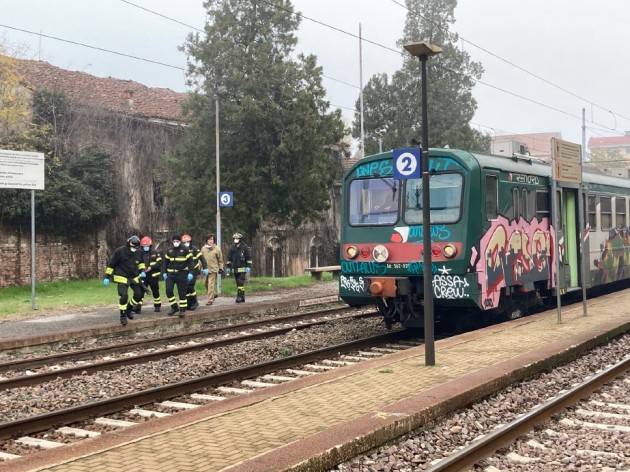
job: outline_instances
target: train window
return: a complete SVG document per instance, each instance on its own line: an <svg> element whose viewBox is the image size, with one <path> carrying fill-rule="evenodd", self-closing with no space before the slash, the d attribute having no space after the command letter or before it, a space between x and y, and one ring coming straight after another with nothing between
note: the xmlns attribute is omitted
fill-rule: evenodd
<svg viewBox="0 0 630 472"><path fill-rule="evenodd" d="M600 209L601 227L601 231L606 231L612 229L612 215L611 198L602 196L600 199Z"/></svg>
<svg viewBox="0 0 630 472"><path fill-rule="evenodd" d="M615 214L616 218L615 223L617 228L622 228L626 227L626 197L615 197Z"/></svg>
<svg viewBox="0 0 630 472"><path fill-rule="evenodd" d="M535 191L536 205L536 216L539 220L543 218L548 218L550 213L549 206L549 195L547 191Z"/></svg>
<svg viewBox="0 0 630 472"><path fill-rule="evenodd" d="M530 218L529 215L529 207L528 203L527 189L523 188L521 191L521 201L520 205L521 211L521 217L528 219Z"/></svg>
<svg viewBox="0 0 630 472"><path fill-rule="evenodd" d="M513 211L514 219L518 219L520 215L519 194L519 190L518 188L514 188L512 192L512 197Z"/></svg>
<svg viewBox="0 0 630 472"><path fill-rule="evenodd" d="M463 178L461 174L455 173L446 173L444 174L435 174L430 176L430 200L431 204L430 219L431 223L454 223L459 220L461 212L461 207L463 183ZM409 179L406 184L405 207L404 221L409 224L422 224L422 179Z"/></svg>
<svg viewBox="0 0 630 472"><path fill-rule="evenodd" d="M594 195L588 195L587 200L587 219L589 226L593 231L597 229L596 214L597 216L597 197Z"/></svg>
<svg viewBox="0 0 630 472"><path fill-rule="evenodd" d="M374 178L372 179L359 179L352 181L350 185L349 208L349 221L350 225L390 225L395 224L398 220L398 182L391 178Z"/></svg>
<svg viewBox="0 0 630 472"><path fill-rule="evenodd" d="M497 218L498 214L498 179L496 175L486 175L485 202L485 206L487 218L489 220Z"/></svg>

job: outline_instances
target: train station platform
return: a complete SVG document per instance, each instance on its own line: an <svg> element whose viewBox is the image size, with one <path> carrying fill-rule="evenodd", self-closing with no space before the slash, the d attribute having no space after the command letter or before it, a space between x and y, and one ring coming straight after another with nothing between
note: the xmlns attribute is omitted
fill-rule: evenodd
<svg viewBox="0 0 630 472"><path fill-rule="evenodd" d="M195 410L130 428L112 435L16 460L0 469L16 471L35 470L53 472L232 471L322 470L423 425L432 419L464 406L543 369L570 360L593 347L630 330L630 289L589 300L589 316L583 318L581 303L563 309L563 323L556 324L556 310L545 312L438 341L436 345L437 366L425 368L423 346L415 347L349 366L257 391L251 394L204 406Z"/></svg>

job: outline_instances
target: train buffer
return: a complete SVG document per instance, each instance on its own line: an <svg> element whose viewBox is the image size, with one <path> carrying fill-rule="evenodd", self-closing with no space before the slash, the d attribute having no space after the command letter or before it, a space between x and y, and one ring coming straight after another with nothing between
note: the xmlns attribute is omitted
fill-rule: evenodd
<svg viewBox="0 0 630 472"><path fill-rule="evenodd" d="M341 265L336 265L332 266L310 267L306 268L305 271L310 272L311 276L317 280L321 280L323 273L329 272L333 274L333 278L338 278L341 270Z"/></svg>

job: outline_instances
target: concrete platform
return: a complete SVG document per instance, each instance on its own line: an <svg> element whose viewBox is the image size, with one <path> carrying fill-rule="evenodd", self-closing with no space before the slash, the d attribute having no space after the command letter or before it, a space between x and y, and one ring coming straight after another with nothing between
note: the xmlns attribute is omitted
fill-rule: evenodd
<svg viewBox="0 0 630 472"><path fill-rule="evenodd" d="M438 341L437 346L437 366L428 368L424 366L423 347L417 347L254 392L250 395L224 400L187 412L125 429L117 433L13 461L0 467L0 471L22 471L33 470L61 472L211 471L220 470L241 471L322 470L414 429L435 418L490 394L517 380L573 358L593 347L630 330L630 289L589 301L590 316L582 317L580 303L564 310L564 323L557 325L555 310Z"/></svg>
<svg viewBox="0 0 630 472"><path fill-rule="evenodd" d="M164 305L160 313L154 313L151 297L146 298L142 313L124 327L120 325L117 304L111 307L88 310L69 310L63 313L33 315L11 319L0 320L0 350L36 345L46 342L62 341L79 337L92 336L115 333L131 333L140 329L192 322L209 319L216 319L245 314L296 308L311 300L324 297L333 297L338 294L338 283L334 281L293 289L271 292L262 292L248 295L246 303L236 304L233 297L218 297L211 306L206 306L206 296L199 298L200 307L196 310L188 313L183 321L176 317L167 317L168 305ZM112 303L117 303L117 299L112 299Z"/></svg>

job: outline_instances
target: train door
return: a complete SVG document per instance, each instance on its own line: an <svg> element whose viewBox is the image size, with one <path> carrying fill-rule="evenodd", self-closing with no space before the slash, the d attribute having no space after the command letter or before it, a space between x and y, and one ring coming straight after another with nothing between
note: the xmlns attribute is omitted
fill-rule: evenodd
<svg viewBox="0 0 630 472"><path fill-rule="evenodd" d="M561 247L560 251L561 255L560 262L560 274L561 288L571 289L580 287L580 283L578 235L578 214L577 189L567 188L560 188L557 195L560 217L558 220L558 236Z"/></svg>

